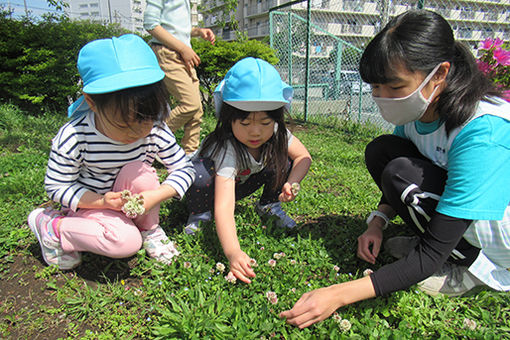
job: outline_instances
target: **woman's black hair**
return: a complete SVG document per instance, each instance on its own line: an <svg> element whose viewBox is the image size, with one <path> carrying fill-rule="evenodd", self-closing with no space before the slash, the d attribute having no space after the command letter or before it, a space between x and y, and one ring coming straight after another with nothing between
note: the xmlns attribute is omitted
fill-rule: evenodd
<svg viewBox="0 0 510 340"><path fill-rule="evenodd" d="M249 163L249 155L246 146L237 140L232 131L232 122L239 120L244 120L249 116L251 112L241 110L223 102L215 130L204 139L199 156L204 156L209 155L213 158L219 157L224 158L226 153L228 142L233 145L236 156L236 167L239 169L246 169ZM261 158L267 168L273 170L275 174L274 189L281 188L287 179L288 149L288 138L286 126L284 119L285 109L282 107L275 110L265 111L270 118L277 124L277 128L270 139L261 146Z"/></svg>
<svg viewBox="0 0 510 340"><path fill-rule="evenodd" d="M90 94L91 99L93 100L100 114L101 114L112 123L115 123L114 119L120 115L111 116L110 112L119 113L126 126L130 126L130 122L141 122L150 120L156 123L164 122L170 113L170 108L168 103L169 93L162 80L152 84L125 89L109 93L97 94Z"/></svg>
<svg viewBox="0 0 510 340"><path fill-rule="evenodd" d="M375 84L382 84L390 82L397 66L402 65L411 72L419 71L427 75L440 63L447 61L452 65L446 78L446 86L438 98L436 109L440 118L445 124L447 133L466 122L473 115L480 100L490 101L490 96L502 96L489 79L478 69L475 59L469 48L454 39L453 32L447 21L440 15L434 12L426 10L410 10L392 19L368 44L360 60L360 75L365 82Z"/></svg>

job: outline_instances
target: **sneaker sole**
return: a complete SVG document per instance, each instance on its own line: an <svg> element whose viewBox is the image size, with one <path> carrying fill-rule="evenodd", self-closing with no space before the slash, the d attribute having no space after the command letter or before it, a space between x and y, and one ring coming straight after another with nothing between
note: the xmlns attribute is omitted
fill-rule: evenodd
<svg viewBox="0 0 510 340"><path fill-rule="evenodd" d="M40 246L42 256L45 261L49 266L54 265L54 264L49 263L45 255L44 247L42 241L41 235L39 234L38 229L36 226L36 219L39 213L40 213L46 209L42 208L38 208L31 212L28 217L28 224L31 230L35 235L37 239ZM74 268L81 264L81 258L78 263L73 265L68 268L57 265L61 270L69 270Z"/></svg>

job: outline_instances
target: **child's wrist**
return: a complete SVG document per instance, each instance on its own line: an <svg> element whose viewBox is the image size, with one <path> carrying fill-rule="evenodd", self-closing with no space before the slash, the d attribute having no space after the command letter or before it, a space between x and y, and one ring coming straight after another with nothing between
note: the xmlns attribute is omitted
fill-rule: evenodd
<svg viewBox="0 0 510 340"><path fill-rule="evenodd" d="M242 251L240 247L236 248L238 247L230 249L224 251L225 255L230 262L232 258L234 258L239 252L243 252Z"/></svg>

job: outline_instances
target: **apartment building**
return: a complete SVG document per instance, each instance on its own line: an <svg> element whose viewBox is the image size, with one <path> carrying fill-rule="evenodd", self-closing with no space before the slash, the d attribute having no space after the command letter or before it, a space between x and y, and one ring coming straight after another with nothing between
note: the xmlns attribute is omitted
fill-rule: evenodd
<svg viewBox="0 0 510 340"><path fill-rule="evenodd" d="M325 54L333 48L332 43L325 33L323 41L319 38L322 30L341 38L357 46L362 47L369 41L390 18L412 8L419 7L436 11L448 19L455 33L457 39L462 40L472 45L488 37L498 37L506 41L510 41L510 0L504 0L328 0L310 0L311 12L311 21L318 29L314 29L316 54ZM239 0L236 15L239 25L239 30L246 32L249 38L259 39L269 35L269 9L288 3L288 0ZM234 39L235 35L229 21L229 13L225 13L225 0L203 0L202 5L209 13L203 13L205 27L209 27L214 30L216 34L226 40ZM291 11L304 18L307 18L307 1L282 8L281 11ZM222 26L222 21L227 24Z"/></svg>
<svg viewBox="0 0 510 340"><path fill-rule="evenodd" d="M81 20L90 20L105 23L118 23L123 27L133 32L140 34L148 34L143 27L143 15L146 5L146 0L68 0L69 6L66 10L70 18ZM198 4L199 0L191 0L192 18L192 24L196 26L201 19L198 12Z"/></svg>

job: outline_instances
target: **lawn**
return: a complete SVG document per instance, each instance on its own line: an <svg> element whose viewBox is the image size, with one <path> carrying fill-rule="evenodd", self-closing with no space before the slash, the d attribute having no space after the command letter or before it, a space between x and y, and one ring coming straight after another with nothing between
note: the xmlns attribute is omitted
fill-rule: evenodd
<svg viewBox="0 0 510 340"><path fill-rule="evenodd" d="M459 298L429 297L414 288L338 309L338 318L350 321L350 329L343 328L332 317L305 330L294 328L278 318L278 313L291 307L302 294L312 289L360 277L366 268L374 269L393 260L383 252L374 267L356 258L357 236L364 231L366 214L376 207L380 195L364 166L363 153L365 145L383 131L346 121L324 120L293 124L294 132L308 148L313 158L313 162L296 201L284 204L284 208L299 224L292 230L282 230L269 221L261 221L253 209L260 191L236 204L236 221L242 249L257 261L256 277L250 285L239 282L229 284L219 262L229 268L215 233L214 223L205 224L197 237L182 233L187 214L184 201L165 202L161 210L161 225L178 245L181 255L171 266L161 265L146 257L143 249L131 258L118 260L84 253L82 265L72 271L63 272L44 265L38 243L26 224L26 217L33 208L49 202L42 185L52 136L65 121L64 115L49 113L35 117L27 116L11 105L0 105L0 338L128 339L132 338L189 339L331 339L351 338L366 339L450 338L499 339L510 336L510 295L482 289L471 295ZM387 236L405 233L402 222L397 220L386 231ZM203 125L204 134L215 126L214 117L207 116ZM268 301L267 292L275 292L278 301Z"/></svg>

